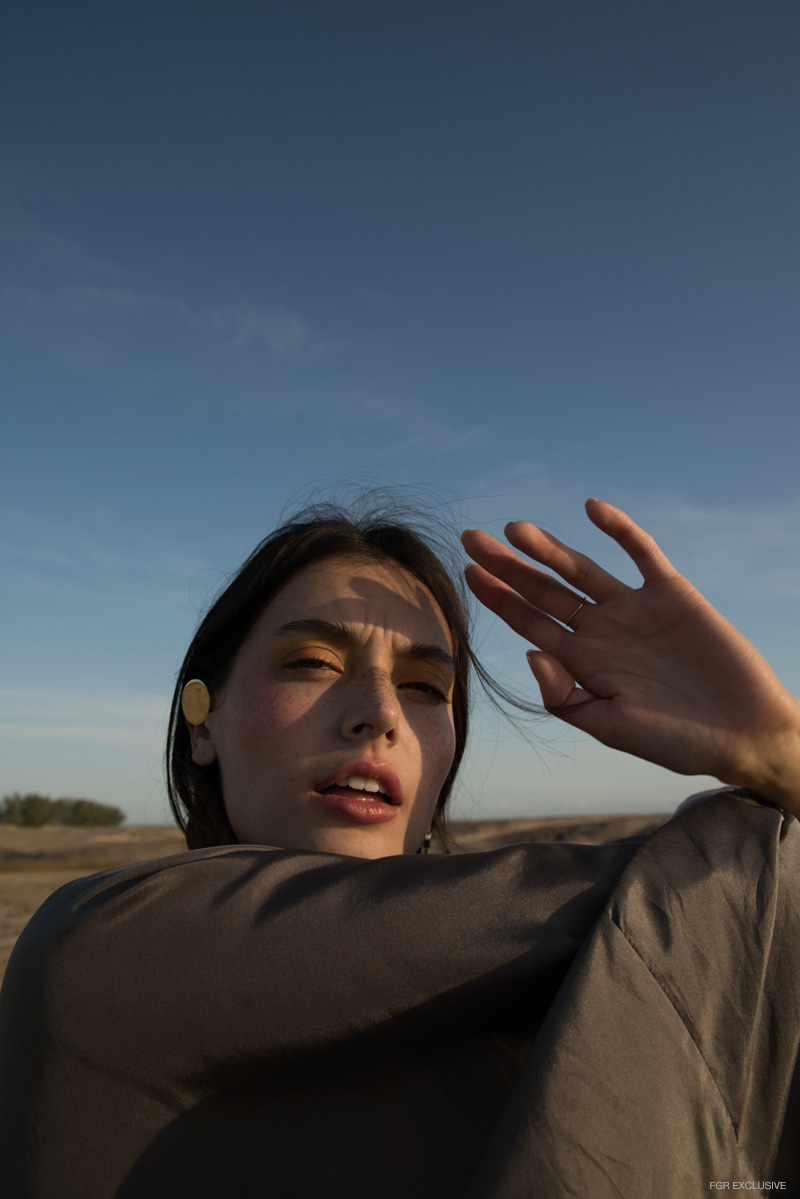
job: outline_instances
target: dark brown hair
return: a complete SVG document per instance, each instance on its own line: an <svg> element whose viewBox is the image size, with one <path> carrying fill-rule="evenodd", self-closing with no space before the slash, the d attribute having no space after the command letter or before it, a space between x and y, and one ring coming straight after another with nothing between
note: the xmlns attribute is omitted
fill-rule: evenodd
<svg viewBox="0 0 800 1199"><path fill-rule="evenodd" d="M190 736L179 705L183 689L189 678L201 678L212 694L224 684L237 652L263 610L296 572L314 562L333 557L350 556L396 564L421 582L437 602L452 636L455 667L453 710L456 746L452 764L437 801L433 827L447 850L445 809L466 744L469 715L470 662L474 662L483 681L486 677L472 655L465 587L446 537L434 529L420 535L409 524L396 519L399 503L392 497L382 508L321 503L305 509L262 541L210 607L198 627L179 671L171 707L167 748L167 787L172 810L190 849L238 843L226 813L218 762L203 767L192 762ZM442 558L454 561L449 571Z"/></svg>

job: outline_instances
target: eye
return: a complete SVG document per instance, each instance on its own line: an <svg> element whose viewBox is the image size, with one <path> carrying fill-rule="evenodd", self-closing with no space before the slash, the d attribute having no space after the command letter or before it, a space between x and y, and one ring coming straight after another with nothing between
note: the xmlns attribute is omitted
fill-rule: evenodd
<svg viewBox="0 0 800 1199"><path fill-rule="evenodd" d="M305 670L311 672L320 673L328 670L338 674L340 670L339 664L313 655L308 655L301 658L293 660L284 664L284 669Z"/></svg>
<svg viewBox="0 0 800 1199"><path fill-rule="evenodd" d="M415 681L401 685L401 687L413 690L430 697L434 701L442 703L449 703L448 698L443 689L433 684L422 681Z"/></svg>

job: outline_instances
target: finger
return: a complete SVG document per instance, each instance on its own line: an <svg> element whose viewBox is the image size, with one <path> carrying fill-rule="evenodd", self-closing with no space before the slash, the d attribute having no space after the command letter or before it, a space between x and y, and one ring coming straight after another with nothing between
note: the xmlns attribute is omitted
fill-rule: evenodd
<svg viewBox="0 0 800 1199"><path fill-rule="evenodd" d="M660 549L652 536L642 529L623 511L606 502L596 499L590 499L586 504L587 515L596 526L619 544L632 560L646 581L654 581L675 575L677 572L669 560Z"/></svg>
<svg viewBox="0 0 800 1199"><path fill-rule="evenodd" d="M564 648L564 639L571 635L562 626L479 565L471 564L465 570L466 582L479 600L504 621L513 630L540 648L556 654Z"/></svg>
<svg viewBox="0 0 800 1199"><path fill-rule="evenodd" d="M469 529L462 536L462 541L468 553L478 562L480 566L541 611L547 613L563 623L568 623L571 616L580 608L583 597L550 574L521 559L507 547L488 534Z"/></svg>
<svg viewBox="0 0 800 1199"><path fill-rule="evenodd" d="M578 591L598 602L610 599L628 590L627 586L601 567L590 558L566 545L550 533L526 521L508 523L504 531L510 543L516 548L555 572Z"/></svg>
<svg viewBox="0 0 800 1199"><path fill-rule="evenodd" d="M577 711L595 698L589 693L577 686L569 673L556 658L543 652L530 650L526 655L531 670L539 686L544 707L569 723L578 723L572 719L578 715Z"/></svg>

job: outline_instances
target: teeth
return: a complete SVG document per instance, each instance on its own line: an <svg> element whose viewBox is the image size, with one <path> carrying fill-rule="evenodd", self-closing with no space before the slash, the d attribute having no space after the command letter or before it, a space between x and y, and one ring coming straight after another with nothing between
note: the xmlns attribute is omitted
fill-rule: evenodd
<svg viewBox="0 0 800 1199"><path fill-rule="evenodd" d="M346 778L339 780L339 785L347 786L355 790L365 790L369 792L385 794L385 790L377 780L358 776L350 776Z"/></svg>

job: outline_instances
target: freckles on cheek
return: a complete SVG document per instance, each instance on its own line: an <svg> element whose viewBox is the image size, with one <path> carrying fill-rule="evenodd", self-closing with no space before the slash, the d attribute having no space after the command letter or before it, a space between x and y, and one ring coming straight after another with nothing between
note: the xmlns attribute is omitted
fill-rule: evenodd
<svg viewBox="0 0 800 1199"><path fill-rule="evenodd" d="M437 776L443 781L449 770L455 754L456 741L454 728L451 719L443 724L439 724L435 730L430 730L427 737L423 740L421 745L424 768Z"/></svg>
<svg viewBox="0 0 800 1199"><path fill-rule="evenodd" d="M248 738L256 737L262 741L273 739L296 726L307 713L309 705L297 691L278 685L261 682L246 691L242 696L239 707L239 719L242 730Z"/></svg>
<svg viewBox="0 0 800 1199"><path fill-rule="evenodd" d="M456 741L455 734L451 727L449 732L449 736L442 739L442 749L441 772L443 776L447 775L454 758L456 749Z"/></svg>

